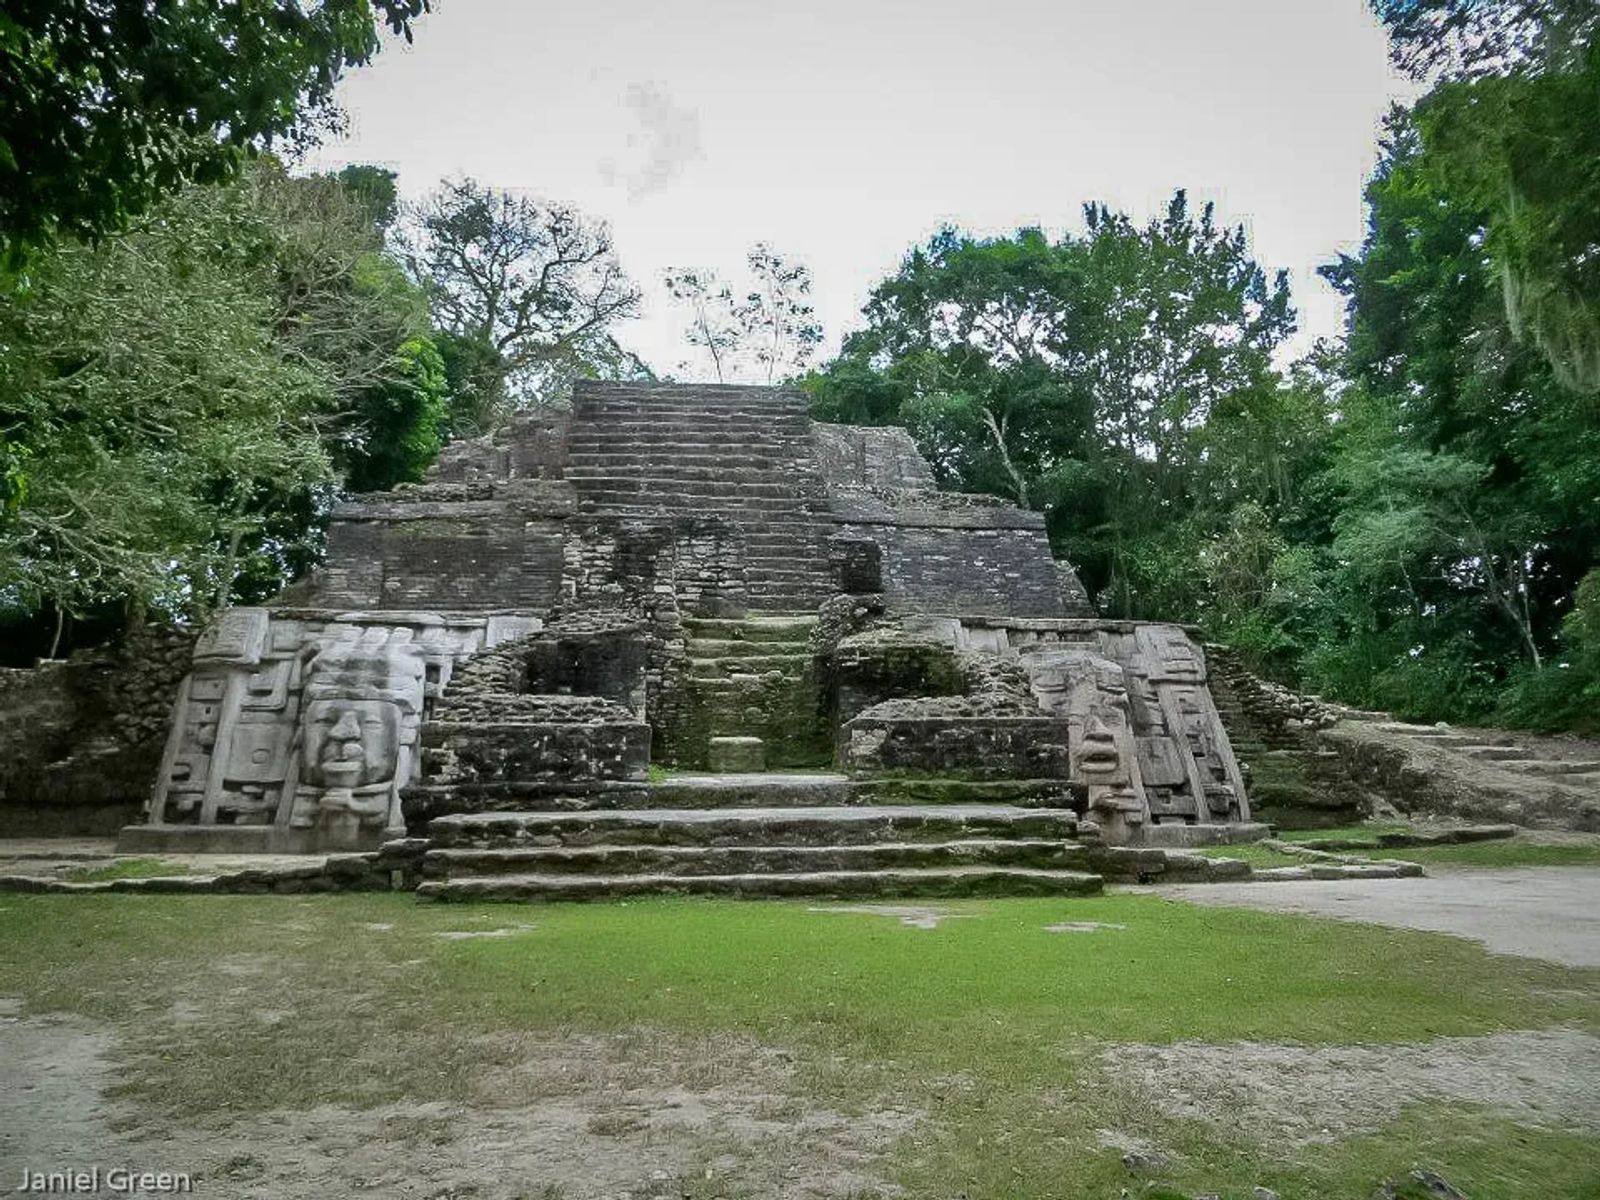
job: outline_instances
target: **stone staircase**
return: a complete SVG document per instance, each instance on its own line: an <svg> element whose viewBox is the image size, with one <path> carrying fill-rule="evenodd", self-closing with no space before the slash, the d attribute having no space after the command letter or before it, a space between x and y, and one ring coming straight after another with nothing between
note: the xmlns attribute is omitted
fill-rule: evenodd
<svg viewBox="0 0 1600 1200"><path fill-rule="evenodd" d="M418 896L438 900L573 900L647 894L705 894L734 896L941 897L996 895L1084 895L1099 892L1103 878L1086 868L1090 851L1072 840L1077 822L1071 810L1042 810L999 805L773 805L772 800L815 798L815 787L762 787L763 776L742 776L742 785L724 790L722 807L465 814L436 818L431 825Z"/></svg>
<svg viewBox="0 0 1600 1200"><path fill-rule="evenodd" d="M1355 714L1322 732L1322 739L1339 752L1344 766L1407 813L1600 832L1600 742L1573 737L1545 736L1508 730L1417 724L1392 720L1381 714Z"/></svg>
<svg viewBox="0 0 1600 1200"><path fill-rule="evenodd" d="M602 516L715 515L731 521L743 536L748 607L757 612L812 611L833 592L826 539L833 532L823 479L815 463L805 397L797 391L742 387L698 388L691 402L675 389L640 385L587 384L576 394L565 474L577 490L580 512Z"/></svg>
<svg viewBox="0 0 1600 1200"><path fill-rule="evenodd" d="M713 770L821 766L831 761L831 747L821 715L810 640L818 619L808 613L731 619L690 618L684 621L688 660L688 719L671 742L677 761L685 765L709 765ZM750 764L738 768L724 756L736 753Z"/></svg>
<svg viewBox="0 0 1600 1200"><path fill-rule="evenodd" d="M1285 713L1227 646L1207 645L1212 696L1232 747L1246 775L1252 813L1257 819L1290 828L1334 827L1359 821L1371 806L1367 790L1351 775L1338 751L1323 745L1314 730L1293 722L1293 714Z"/></svg>

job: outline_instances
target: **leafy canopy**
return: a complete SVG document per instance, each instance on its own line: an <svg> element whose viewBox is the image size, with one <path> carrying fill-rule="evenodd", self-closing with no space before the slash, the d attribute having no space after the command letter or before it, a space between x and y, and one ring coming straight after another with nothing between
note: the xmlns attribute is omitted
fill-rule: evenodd
<svg viewBox="0 0 1600 1200"><path fill-rule="evenodd" d="M91 239L116 230L185 183L222 181L237 172L246 152L331 119L333 90L346 68L367 62L380 46L380 23L410 41L413 22L429 7L429 0L239 0L224 4L161 0L9 0L0 16L0 212L0 266L20 267L28 250L62 236Z"/></svg>

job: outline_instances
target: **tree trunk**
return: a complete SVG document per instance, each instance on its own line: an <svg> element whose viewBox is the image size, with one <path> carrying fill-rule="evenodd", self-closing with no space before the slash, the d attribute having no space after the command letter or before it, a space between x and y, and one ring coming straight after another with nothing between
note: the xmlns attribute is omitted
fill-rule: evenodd
<svg viewBox="0 0 1600 1200"><path fill-rule="evenodd" d="M1000 457L1002 465L1012 482L1020 506L1026 508L1030 506L1026 481L1011 459L1005 440L1004 424L997 422L991 410L982 408L983 418Z"/></svg>

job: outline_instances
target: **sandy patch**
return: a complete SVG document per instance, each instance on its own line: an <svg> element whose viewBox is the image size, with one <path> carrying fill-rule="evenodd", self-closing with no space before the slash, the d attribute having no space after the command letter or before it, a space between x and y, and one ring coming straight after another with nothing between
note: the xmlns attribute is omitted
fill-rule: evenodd
<svg viewBox="0 0 1600 1200"><path fill-rule="evenodd" d="M1128 926L1118 923L1105 923L1089 921L1069 921L1054 924L1043 927L1046 932L1059 933L1091 933L1106 930L1125 930Z"/></svg>
<svg viewBox="0 0 1600 1200"><path fill-rule="evenodd" d="M929 906L865 905L811 906L808 911L823 913L840 913L884 916L898 919L903 926L919 929L934 929L945 920L973 918L980 914L956 912Z"/></svg>
<svg viewBox="0 0 1600 1200"><path fill-rule="evenodd" d="M919 1123L919 1114L902 1108L850 1115L810 1104L792 1090L795 1062L788 1052L730 1038L690 1040L647 1029L616 1035L491 1035L500 1065L485 1067L466 1103L410 1099L363 1108L330 1104L238 1114L210 1113L179 1121L104 1094L114 1081L117 1041L107 1029L77 1018L24 1018L0 1025L0 1161L7 1171L63 1169L98 1162L133 1163L144 1169L191 1173L197 1192L250 1200L309 1200L361 1194L426 1198L558 1197L562 1200L634 1200L729 1193L799 1200L891 1194L884 1159L892 1143Z"/></svg>
<svg viewBox="0 0 1600 1200"><path fill-rule="evenodd" d="M1390 1045L1317 1047L1255 1042L1220 1044L1181 1042L1169 1046L1125 1045L1103 1051L1101 1063L1115 1081L1132 1087L1165 1116L1196 1119L1264 1141L1298 1144L1333 1141L1382 1128L1413 1102L1446 1102L1482 1105L1520 1122L1568 1124L1600 1132L1600 1039L1575 1030L1548 1029Z"/></svg>
<svg viewBox="0 0 1600 1200"><path fill-rule="evenodd" d="M534 930L537 926L530 924L519 924L515 926L482 930L460 931L441 931L434 934L439 939L455 941L478 939L496 939L509 937Z"/></svg>

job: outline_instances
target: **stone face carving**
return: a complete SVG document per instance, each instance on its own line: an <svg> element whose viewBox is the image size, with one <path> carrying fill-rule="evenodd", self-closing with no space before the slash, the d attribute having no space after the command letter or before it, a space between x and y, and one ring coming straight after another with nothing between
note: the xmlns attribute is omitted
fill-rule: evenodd
<svg viewBox="0 0 1600 1200"><path fill-rule="evenodd" d="M397 796L413 772L420 722L461 663L482 649L536 630L541 622L524 615L446 617L425 611L343 612L241 608L222 611L197 642L192 672L182 685L149 814L152 825L267 826L283 831L278 848L311 850L377 842L403 828Z"/></svg>
<svg viewBox="0 0 1600 1200"><path fill-rule="evenodd" d="M299 739L299 780L289 824L300 829L320 824L348 835L366 826L397 834L405 830L398 799L400 783L409 779L423 704L425 661L409 629L349 628L340 636L315 644L306 667Z"/></svg>
<svg viewBox="0 0 1600 1200"><path fill-rule="evenodd" d="M1066 722L1069 730L1069 762L1072 779L1087 788L1088 817L1097 823L1108 840L1121 843L1136 841L1149 813L1136 753L1130 706L1123 667L1088 650L1038 648L1022 656L1036 700L1045 712Z"/></svg>

